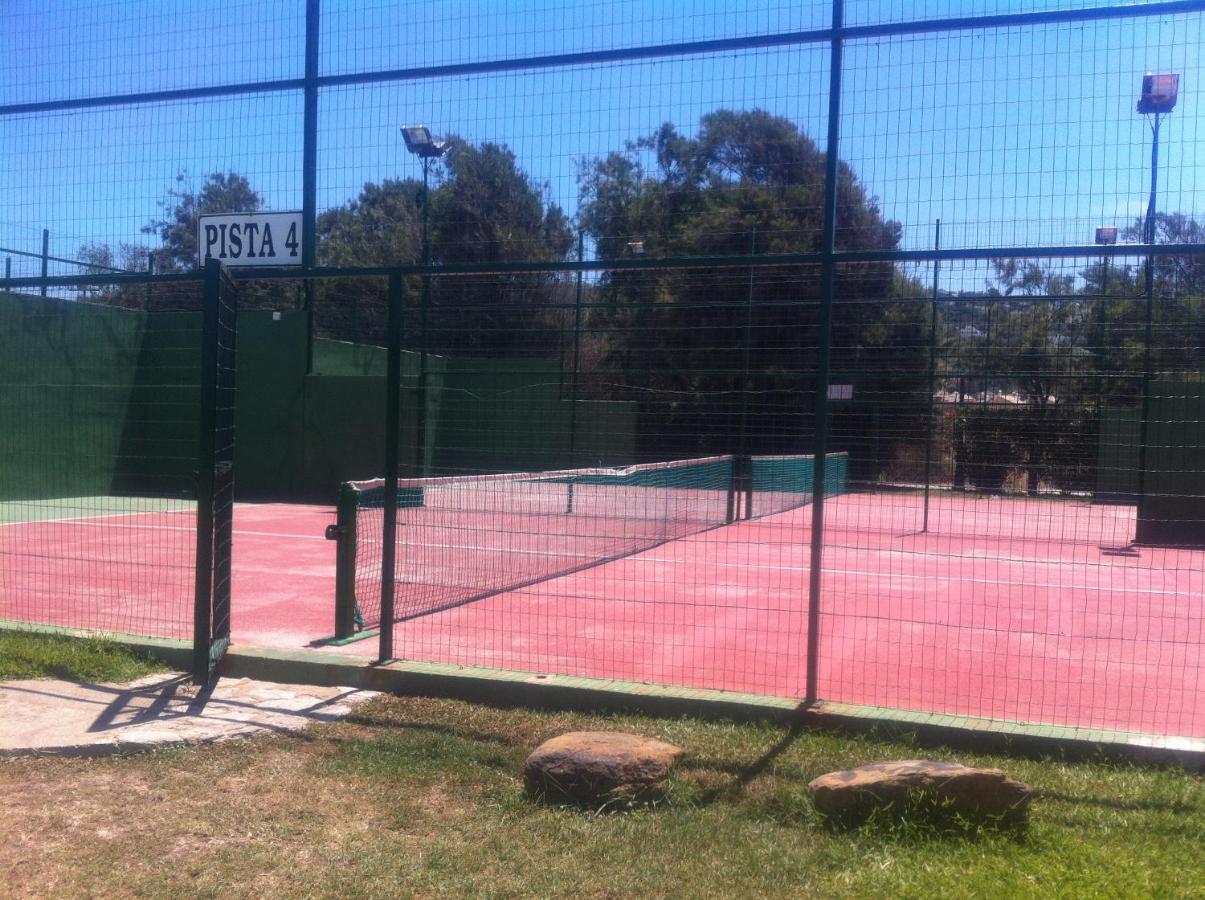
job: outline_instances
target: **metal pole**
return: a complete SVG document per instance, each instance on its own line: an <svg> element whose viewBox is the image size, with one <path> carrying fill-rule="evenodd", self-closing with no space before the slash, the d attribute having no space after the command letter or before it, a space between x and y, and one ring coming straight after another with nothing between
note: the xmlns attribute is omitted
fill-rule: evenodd
<svg viewBox="0 0 1205 900"><path fill-rule="evenodd" d="M319 98L318 94L320 25L320 0L306 0L305 60L303 122L303 177L302 268L307 272L316 264L316 207ZM307 278L304 283L307 335L306 358L306 374L312 374L314 330L313 305L313 283Z"/></svg>
<svg viewBox="0 0 1205 900"><path fill-rule="evenodd" d="M420 307L420 348L416 429L418 465L420 475L425 476L428 470L427 440L428 392L428 323L430 275L425 272L422 277L422 285ZM421 250L423 266L430 266L429 217L429 158L424 155L422 159L423 173L423 189L421 209L422 245Z"/></svg>
<svg viewBox="0 0 1205 900"><path fill-rule="evenodd" d="M205 262L203 290L202 327L199 380L200 396L197 466L194 589L193 675L196 682L204 683L208 680L213 619L214 505L216 447L216 421L219 311L222 269L219 261L211 258Z"/></svg>
<svg viewBox="0 0 1205 900"><path fill-rule="evenodd" d="M1138 454L1138 488L1136 526L1136 540L1142 539L1146 515L1147 471L1151 383L1152 379L1152 354L1154 311L1154 254L1148 253L1145 276L1145 290L1146 294L1140 428ZM1155 238L1159 132L1161 121L1160 113L1154 114L1151 166L1151 185L1144 231L1144 240L1149 245L1155 244Z"/></svg>
<svg viewBox="0 0 1205 900"><path fill-rule="evenodd" d="M577 423L578 389L580 370L580 349L583 283L583 271L579 270L576 277L576 286L573 335L573 364L570 399L569 444L569 468L575 468L577 459ZM567 513L573 513L575 482L571 479L568 486ZM579 230L578 255L578 262L584 261L584 232Z"/></svg>
<svg viewBox="0 0 1205 900"><path fill-rule="evenodd" d="M929 344L928 387L928 413L926 446L923 521L922 531L927 533L929 525L932 453L934 436L936 357L940 260L933 260L933 282ZM941 223L939 218L935 224L935 236L934 249L940 251Z"/></svg>
<svg viewBox="0 0 1205 900"><path fill-rule="evenodd" d="M755 268L751 265L748 273L743 352L743 369L736 477L737 493L743 496L745 509L740 517L747 519L752 517L752 468L749 453L747 436L750 395L752 391L751 374L751 353L755 275ZM749 256L754 256L756 252L756 226L750 229L749 246ZM735 510L729 510L729 519L733 518Z"/></svg>
<svg viewBox="0 0 1205 900"><path fill-rule="evenodd" d="M1101 297L1097 305L1096 373L1097 377L1098 411L1098 426L1103 424L1103 417L1105 402L1105 372L1107 360L1106 353L1106 310L1111 262L1111 258L1106 255L1102 261L1102 280Z"/></svg>
<svg viewBox="0 0 1205 900"><path fill-rule="evenodd" d="M44 281L48 276L49 248L49 233L48 229L43 229L42 234L41 276ZM42 297L47 297L47 285L43 282L40 289L40 293Z"/></svg>
<svg viewBox="0 0 1205 900"><path fill-rule="evenodd" d="M381 614L379 640L379 662L385 663L395 658L393 639L395 601L399 452L401 347L404 296L402 280L399 272L390 273L388 285L387 344L387 371L385 425L385 482L383 504L381 582Z"/></svg>
<svg viewBox="0 0 1205 900"><path fill-rule="evenodd" d="M145 291L145 302L144 309L149 311L152 307L153 293L153 282L148 280ZM150 252L148 255L148 260L147 269L148 277L153 278L155 270L154 253Z"/></svg>
<svg viewBox="0 0 1205 900"><path fill-rule="evenodd" d="M982 395L981 400L981 406L989 406L990 386L989 377L993 303L989 301L986 307L986 318L982 359L983 376L981 380Z"/></svg>
<svg viewBox="0 0 1205 900"><path fill-rule="evenodd" d="M841 83L843 51L843 0L833 0L828 121L826 145L825 200L823 229L818 368L815 392L815 427L813 493L809 580L806 692L805 703L812 704L818 700L818 681L821 575L828 433L828 401L832 311L834 296L837 204L838 196Z"/></svg>

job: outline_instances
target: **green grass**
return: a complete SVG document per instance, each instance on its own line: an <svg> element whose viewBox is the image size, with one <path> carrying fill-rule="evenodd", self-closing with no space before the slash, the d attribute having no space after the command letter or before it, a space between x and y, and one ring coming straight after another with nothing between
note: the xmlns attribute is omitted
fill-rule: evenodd
<svg viewBox="0 0 1205 900"><path fill-rule="evenodd" d="M54 678L82 682L124 682L167 669L162 663L99 638L85 638L6 631L0 631L0 680L40 678Z"/></svg>
<svg viewBox="0 0 1205 900"><path fill-rule="evenodd" d="M0 871L9 871L13 890L156 896L689 897L1205 897L1205 784L1197 774L1104 762L1068 763L923 750L904 742L745 724L503 709L455 701L385 698L364 707L351 719L294 736L104 760L20 759L0 765L0 796L7 796L6 823L16 838L0 844ZM1037 790L1028 827L1002 830L979 826L953 827L939 818L879 817L858 828L834 828L816 813L805 786L817 774L873 761L919 756L998 766ZM522 761L538 742L579 728L642 732L688 749L664 799L651 806L598 811L536 802L522 788Z"/></svg>

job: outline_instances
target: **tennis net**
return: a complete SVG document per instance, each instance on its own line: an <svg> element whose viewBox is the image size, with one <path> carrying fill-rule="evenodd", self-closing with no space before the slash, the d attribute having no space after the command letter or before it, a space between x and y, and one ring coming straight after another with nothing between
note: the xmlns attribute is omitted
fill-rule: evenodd
<svg viewBox="0 0 1205 900"><path fill-rule="evenodd" d="M815 455L811 454L754 456L749 461L749 482L745 497L744 518L758 518L787 511L811 503L814 495L814 475ZM848 475L848 453L827 454L825 469L825 497L831 497L845 492Z"/></svg>
<svg viewBox="0 0 1205 900"><path fill-rule="evenodd" d="M621 469L598 468L524 474L458 476L399 480L395 609L395 619L400 621L440 611L627 556L732 522L734 498L734 456L721 456L633 466ZM381 587L385 485L384 479L344 484L338 522L338 621L363 629L381 626Z"/></svg>

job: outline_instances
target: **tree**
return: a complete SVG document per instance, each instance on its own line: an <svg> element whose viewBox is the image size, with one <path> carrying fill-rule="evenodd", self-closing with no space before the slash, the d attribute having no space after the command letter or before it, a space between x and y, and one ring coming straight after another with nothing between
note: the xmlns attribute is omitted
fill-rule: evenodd
<svg viewBox="0 0 1205 900"><path fill-rule="evenodd" d="M245 176L232 172L226 173L214 172L205 177L200 190L196 191L183 187L169 189L167 197L159 203L163 214L142 227L142 233L159 236L163 247L155 251L156 271L173 273L198 268L197 220L199 215L242 212L258 212L263 206L263 198L253 188ZM177 184L184 185L189 181L188 172L181 171L176 178Z"/></svg>
<svg viewBox="0 0 1205 900"><path fill-rule="evenodd" d="M603 274L599 286L604 308L593 316L592 325L610 333L605 367L623 372L627 395L645 398L647 449L662 454L736 448L743 437L749 451L800 450L812 422L801 408L800 391L814 383L818 361L819 266L756 267L742 271L705 265L696 268L667 270L616 270ZM651 135L588 164L581 173L582 223L602 257L695 257L819 251L822 241L825 154L791 121L760 110L718 110L702 117L696 137L688 137L668 122ZM900 399L901 415L914 416L924 400L927 306L890 304L898 285L892 264L843 265L836 275L832 371L855 378L858 396ZM886 220L847 164L839 165L838 249L895 249L900 239L899 224Z"/></svg>
<svg viewBox="0 0 1205 900"><path fill-rule="evenodd" d="M1157 256L1155 266L1156 295L1162 299L1205 298L1205 260L1198 254ZM1205 244L1205 226L1186 214L1176 213L1155 213L1155 244ZM1122 231L1123 239L1133 242L1143 241L1145 218L1140 217Z"/></svg>
<svg viewBox="0 0 1205 900"><path fill-rule="evenodd" d="M452 135L448 155L434 167L428 212L432 264L498 263L563 260L574 242L567 218L557 205L544 202L541 191L519 167L514 153L503 145L487 143L475 147ZM561 352L561 285L554 275L503 272L499 274L435 277L428 279L427 347L436 352L458 352L502 356L534 352L552 355ZM423 184L415 179L388 179L379 184L367 183L356 200L323 213L318 219L318 255L325 265L396 265L421 263ZM326 295L322 321L358 339L378 339L383 326L384 300L381 285L363 281L357 285L340 284L337 295ZM407 287L413 304L422 303L423 284L414 278ZM408 330L411 345L419 344L419 321L413 316Z"/></svg>
<svg viewBox="0 0 1205 900"><path fill-rule="evenodd" d="M421 181L386 179L379 184L367 183L357 198L342 206L324 211L317 219L317 253L320 264L332 266L381 266L411 264L419 260L421 240L420 214L423 186Z"/></svg>
<svg viewBox="0 0 1205 900"><path fill-rule="evenodd" d="M79 246L76 257L82 264L81 274L146 273L150 251L144 247L123 242L119 244L116 253L109 244L89 242ZM140 307L145 303L146 289L100 283L96 285L85 285L77 288L79 299L87 301L134 308Z"/></svg>

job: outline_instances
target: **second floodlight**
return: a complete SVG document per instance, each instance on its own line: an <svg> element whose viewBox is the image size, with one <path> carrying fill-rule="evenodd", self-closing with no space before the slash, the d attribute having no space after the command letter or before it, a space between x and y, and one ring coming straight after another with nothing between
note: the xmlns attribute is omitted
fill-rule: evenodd
<svg viewBox="0 0 1205 900"><path fill-rule="evenodd" d="M1177 103L1180 75L1175 73L1161 74L1148 73L1143 76L1141 94L1137 107L1137 111L1142 114L1161 113L1170 113Z"/></svg>
<svg viewBox="0 0 1205 900"><path fill-rule="evenodd" d="M427 126L403 126L401 129L405 144L409 152L423 158L433 158L442 156L448 148L448 141L435 140Z"/></svg>

